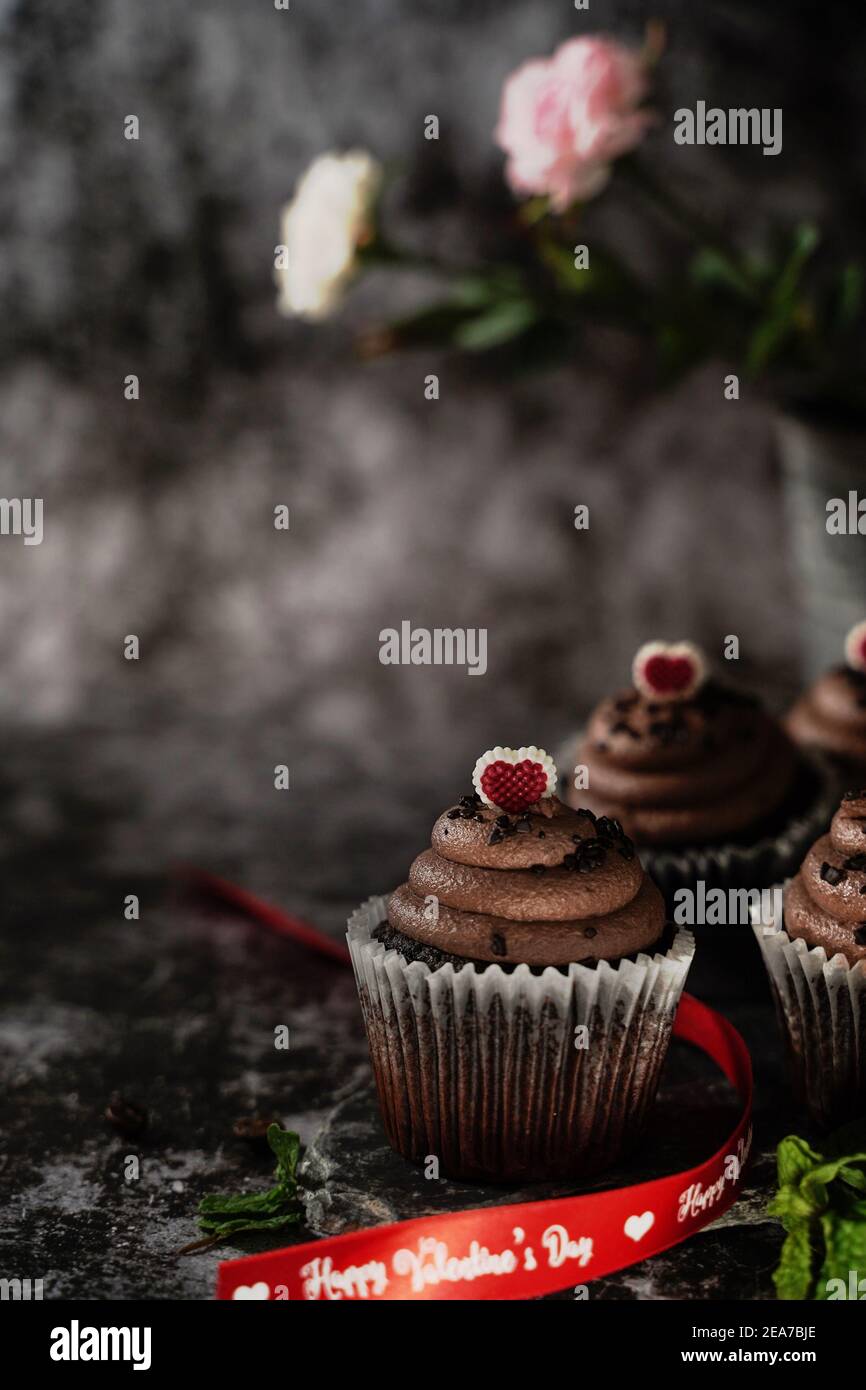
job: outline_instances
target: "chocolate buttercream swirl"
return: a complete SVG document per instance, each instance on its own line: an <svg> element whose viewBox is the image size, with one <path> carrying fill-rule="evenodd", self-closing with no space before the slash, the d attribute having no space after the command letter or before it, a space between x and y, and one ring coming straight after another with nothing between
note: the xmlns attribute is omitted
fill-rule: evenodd
<svg viewBox="0 0 866 1390"><path fill-rule="evenodd" d="M579 800L620 820L630 835L645 845L679 845L715 842L740 834L778 808L791 786L796 772L796 751L779 726L750 698L709 682L693 698L678 702L658 702L631 689L602 701L592 715L574 760L589 769L589 791L568 789L567 800L575 805Z"/></svg>
<svg viewBox="0 0 866 1390"><path fill-rule="evenodd" d="M798 700L787 716L786 725L793 738L799 743L820 747L829 754L853 766L866 769L866 673L843 666L827 672Z"/></svg>
<svg viewBox="0 0 866 1390"><path fill-rule="evenodd" d="M415 940L465 958L502 963L557 966L583 960L611 960L651 949L662 937L666 916L660 892L646 875L630 841L618 823L549 798L519 815L506 815L469 797L436 819L431 846L413 862L407 881L390 896L387 916L392 927Z"/></svg>
<svg viewBox="0 0 866 1390"><path fill-rule="evenodd" d="M829 833L819 838L808 852L799 872L788 889L785 902L785 928L791 938L802 938L809 947L823 946L829 958L841 952L851 964L866 957L866 792L866 788L846 796L833 818Z"/></svg>

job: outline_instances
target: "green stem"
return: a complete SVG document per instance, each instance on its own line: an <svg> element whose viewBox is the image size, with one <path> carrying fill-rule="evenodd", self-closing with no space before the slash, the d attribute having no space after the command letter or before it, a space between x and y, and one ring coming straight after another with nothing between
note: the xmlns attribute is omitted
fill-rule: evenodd
<svg viewBox="0 0 866 1390"><path fill-rule="evenodd" d="M737 252L726 240L716 227L690 208L684 205L650 175L644 166L634 159L627 158L621 161L620 167L633 184L661 211L679 227L685 227L697 243L711 248L724 262L732 281L744 296L754 301L760 300L760 292L743 269Z"/></svg>

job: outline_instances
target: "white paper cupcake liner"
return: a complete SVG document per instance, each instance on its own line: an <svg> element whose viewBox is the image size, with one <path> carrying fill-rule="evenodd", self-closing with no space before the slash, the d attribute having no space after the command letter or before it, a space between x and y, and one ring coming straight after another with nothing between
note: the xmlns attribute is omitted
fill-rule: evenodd
<svg viewBox="0 0 866 1390"><path fill-rule="evenodd" d="M434 970L422 962L409 962L371 937L386 916L387 897L373 897L359 907L349 920L347 937L361 1001L385 1130L392 1147L412 1162L423 1163L435 1156L442 1175L480 1181L520 1181L587 1174L610 1164L639 1135L654 1099L676 1011L695 949L692 935L680 929L668 952L590 968L572 963L565 973L551 967L534 976L525 964L508 973L496 964L479 973L471 963L457 970L449 963ZM576 1046L580 1025L586 1025L588 1046Z"/></svg>
<svg viewBox="0 0 866 1390"><path fill-rule="evenodd" d="M851 966L841 953L828 959L823 947L808 948L803 940L789 937L785 929L783 920L752 925L769 975L788 1055L795 1093L817 1126L828 1130L866 1112L866 961Z"/></svg>

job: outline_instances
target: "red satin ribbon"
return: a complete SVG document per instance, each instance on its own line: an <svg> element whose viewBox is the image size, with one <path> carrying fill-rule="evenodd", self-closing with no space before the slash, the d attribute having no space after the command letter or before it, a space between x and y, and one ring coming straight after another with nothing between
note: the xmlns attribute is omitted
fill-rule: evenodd
<svg viewBox="0 0 866 1390"><path fill-rule="evenodd" d="M743 1109L731 1134L710 1158L690 1169L639 1184L589 1194L422 1217L223 1262L218 1268L218 1299L504 1300L532 1298L589 1282L658 1253L691 1236L726 1211L739 1196L750 1151L753 1086L751 1059L741 1035L724 1017L688 994L682 995L673 1035L700 1048L717 1064L739 1094ZM193 884L304 945L346 963L346 949L316 929L275 909L226 881L197 871L184 871Z"/></svg>

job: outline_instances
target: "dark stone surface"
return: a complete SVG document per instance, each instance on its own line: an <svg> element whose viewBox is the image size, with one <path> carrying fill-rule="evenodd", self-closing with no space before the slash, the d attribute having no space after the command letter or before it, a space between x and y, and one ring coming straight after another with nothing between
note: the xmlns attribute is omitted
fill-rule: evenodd
<svg viewBox="0 0 866 1390"><path fill-rule="evenodd" d="M172 1253L195 1236L195 1203L207 1191L254 1190L267 1184L271 1165L231 1135L232 1123L243 1114L276 1113L304 1139L311 1230L503 1199L503 1191L427 1181L386 1148L371 1096L365 1043L351 972L308 955L258 926L171 901L154 867L182 857L238 877L245 885L338 935L347 907L397 878L433 819L427 790L409 785L339 798L332 782L296 794L274 792L268 772L283 734L267 726L202 729L195 728L15 739L7 750L0 824L6 906L0 975L0 1126L2 1133L0 1271L45 1280L46 1298L211 1297L218 1258L256 1248L248 1237L180 1260ZM665 1255L590 1287L592 1298L773 1296L770 1276L781 1235L763 1211L773 1180L772 1147L780 1135L801 1124L789 1107L769 1005L728 1007L752 1047L758 1073L757 1156L745 1197L711 1230ZM678 1046L651 1134L621 1176L635 1175L704 1151L731 1115L730 1096L699 1057ZM113 1090L148 1108L152 1124L141 1141L121 1140L102 1119ZM141 895L141 921L125 921L122 900L131 892ZM279 1023L290 1028L290 1051L275 1051L272 1032ZM129 1154L140 1159L140 1180L124 1181L123 1164Z"/></svg>

